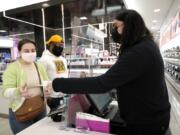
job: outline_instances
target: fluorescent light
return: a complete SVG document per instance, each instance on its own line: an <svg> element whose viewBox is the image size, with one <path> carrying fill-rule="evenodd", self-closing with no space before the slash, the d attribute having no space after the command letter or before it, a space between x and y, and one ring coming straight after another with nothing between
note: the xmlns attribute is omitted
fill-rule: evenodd
<svg viewBox="0 0 180 135"><path fill-rule="evenodd" d="M0 7L0 11L3 11L17 8L26 6L39 3L47 1L50 1L48 0L6 0L2 2L1 1Z"/></svg>
<svg viewBox="0 0 180 135"><path fill-rule="evenodd" d="M45 8L51 6L47 3L43 3L42 6L43 7Z"/></svg>
<svg viewBox="0 0 180 135"><path fill-rule="evenodd" d="M1 33L8 32L5 30L0 30Z"/></svg>
<svg viewBox="0 0 180 135"><path fill-rule="evenodd" d="M155 23L159 22L156 20L151 21L154 23Z"/></svg>
<svg viewBox="0 0 180 135"><path fill-rule="evenodd" d="M34 32L28 32L26 33L22 33L9 35L9 37L13 36L17 36L28 35L34 34Z"/></svg>
<svg viewBox="0 0 180 135"><path fill-rule="evenodd" d="M155 13L160 12L160 9L154 9L154 11Z"/></svg>
<svg viewBox="0 0 180 135"><path fill-rule="evenodd" d="M13 40L11 40L7 38L0 38L0 47L3 48L1 47L8 48L9 48L13 47Z"/></svg>
<svg viewBox="0 0 180 135"><path fill-rule="evenodd" d="M81 20L87 20L87 17L83 16L85 17L80 17Z"/></svg>

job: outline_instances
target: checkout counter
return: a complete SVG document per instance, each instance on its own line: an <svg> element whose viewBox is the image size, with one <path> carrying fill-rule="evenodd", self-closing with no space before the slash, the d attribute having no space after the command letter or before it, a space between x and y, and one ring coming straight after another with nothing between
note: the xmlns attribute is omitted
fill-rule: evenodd
<svg viewBox="0 0 180 135"><path fill-rule="evenodd" d="M60 129L61 123L62 122L53 122L50 117L45 117L45 118L41 120L29 127L17 134L18 135L80 135L85 134L85 133L76 131L76 129L74 128L69 128L66 130L62 130ZM87 131L86 134L91 135L108 135L105 133L103 133L90 131L88 133Z"/></svg>
<svg viewBox="0 0 180 135"><path fill-rule="evenodd" d="M49 117L45 117L45 118L41 120L36 123L25 129L16 135L41 135L39 134L46 135L61 135L59 134L66 135L80 135L84 134L95 135L107 135L107 133L96 132L92 131L88 131L80 130L75 128L69 127L65 129L61 129L61 124L65 124L62 122L55 122ZM97 101L97 95L92 95L88 97L90 98L91 96L91 104L92 102L94 106L95 104L97 105L96 106L97 107L93 106L97 109L100 109L100 108L105 109L104 106L105 105L111 108L111 110L104 118L110 119L117 114L118 109L117 105L117 101L107 100L108 96L108 94L103 94L100 96L99 94L98 97L99 97ZM103 103L105 104L103 106L102 102L99 102L99 98L102 101L108 101ZM96 102L98 103L102 103L101 104L96 104L96 103ZM112 101L108 104L106 103ZM98 112L98 110L96 110L97 114ZM111 123L112 122L108 123L111 124ZM99 110L100 111L102 110Z"/></svg>

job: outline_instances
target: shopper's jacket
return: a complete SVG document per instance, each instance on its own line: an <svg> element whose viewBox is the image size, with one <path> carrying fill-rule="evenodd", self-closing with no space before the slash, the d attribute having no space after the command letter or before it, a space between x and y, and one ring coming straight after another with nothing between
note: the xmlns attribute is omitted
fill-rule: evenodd
<svg viewBox="0 0 180 135"><path fill-rule="evenodd" d="M44 51L42 56L39 60L39 62L43 64L44 65L46 70L48 74L48 77L51 79L49 80L53 80L55 78L59 77L66 78L68 77L67 62L65 58L61 56L57 57L52 54L49 50L45 50L47 51ZM64 70L61 70L63 66Z"/></svg>
<svg viewBox="0 0 180 135"><path fill-rule="evenodd" d="M61 91L65 93L81 93L85 94L90 93L101 93L110 91L113 88L117 88L117 92L118 102L119 107L121 116L128 124L148 124L164 122L169 122L170 112L170 102L169 104L167 89L165 81L164 72L164 67L162 58L159 49L156 45L152 40L143 38L142 40L137 43L133 46L126 48L121 54L117 61L106 73L102 75L97 77L83 78L76 78L62 79L58 78L53 81L53 87L55 91Z"/></svg>
<svg viewBox="0 0 180 135"><path fill-rule="evenodd" d="M19 88L23 86L24 86L27 77L33 77L33 75L31 76L26 76L21 65L19 61L12 62L14 63L9 64L7 68L3 74L3 96L8 98L10 101L9 107L11 108L13 112L20 108L23 103L25 99L25 98L20 95ZM37 66L40 74L41 81L46 80L48 80L47 72L45 70L44 66L38 63L37 62Z"/></svg>

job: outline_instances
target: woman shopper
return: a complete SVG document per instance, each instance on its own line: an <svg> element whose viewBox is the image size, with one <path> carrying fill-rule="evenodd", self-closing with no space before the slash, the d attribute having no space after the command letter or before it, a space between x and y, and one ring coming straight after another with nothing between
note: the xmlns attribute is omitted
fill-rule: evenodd
<svg viewBox="0 0 180 135"><path fill-rule="evenodd" d="M125 126L119 129L118 134L123 135L164 135L169 126L170 114L170 106L166 84L165 82L163 61L158 47L154 41L151 34L147 28L141 16L136 11L132 10L122 10L116 17L113 22L112 37L115 42L122 45L119 51L119 56L117 62L105 73L101 75L96 77L80 78L57 78L53 80L52 84L49 84L47 88L50 90L52 88L56 91L61 91L61 92L70 94L75 93L79 94L96 93L102 93L107 92L116 87L117 91L118 104L120 112L120 117L125 120L126 124Z"/></svg>
<svg viewBox="0 0 180 135"><path fill-rule="evenodd" d="M43 97L48 97L50 94L46 89L43 94L41 83L44 80L48 80L48 77L46 72L43 66L37 63L35 63L36 57L36 46L35 42L32 41L27 39L22 39L18 44L18 48L20 56L21 57L14 62L9 65L8 66L3 75L3 95L8 98L10 102L9 109L9 121L13 134L15 134L26 128L41 119L46 115L46 110L44 106L45 101L44 103ZM16 114L20 109L22 110L25 106L24 104L32 99L35 99L32 97L37 97L40 96L39 101L42 102L41 107L42 110L35 115L31 118L27 120L19 120L19 119ZM35 106L31 106L35 108L40 104L35 103ZM29 107L30 111L33 109ZM29 117L29 115L27 116L23 116L25 117Z"/></svg>

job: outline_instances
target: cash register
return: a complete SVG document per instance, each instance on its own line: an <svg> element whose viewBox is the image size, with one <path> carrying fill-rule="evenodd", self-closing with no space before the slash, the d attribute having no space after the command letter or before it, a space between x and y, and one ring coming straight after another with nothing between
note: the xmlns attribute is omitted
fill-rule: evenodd
<svg viewBox="0 0 180 135"><path fill-rule="evenodd" d="M118 108L118 104L114 105L111 104L113 100L111 95L109 94L111 93L105 93L103 94L86 94L85 97L86 97L88 102L90 103L86 103L91 105L86 113L94 114L95 115L108 119L110 119L110 133L117 134L121 131L119 131L120 127L122 127L126 125L126 124L124 120L120 118L120 113ZM58 110L54 110L48 115L52 117L54 121L61 121L61 117L58 116L59 113L60 115L62 111L58 111L62 109L56 109ZM84 103L86 100L79 100L78 102L82 102L83 101L83 104L86 104ZM69 111L69 112L71 116L74 112ZM82 111L84 110L83 107L82 107L80 111ZM78 96L83 96L84 99L84 95L79 95L78 93ZM69 107L72 111L72 106L70 106ZM79 103L80 106L82 103ZM76 125L72 125L70 126L74 126ZM78 107L76 106L75 106L73 107ZM77 100L75 101L77 102ZM53 103L55 103L54 101Z"/></svg>
<svg viewBox="0 0 180 135"><path fill-rule="evenodd" d="M105 118L110 119L110 133L117 134L120 132L120 127L122 127L126 126L126 122L121 118L120 117L120 112L118 108L118 105L111 105L112 99L112 98L109 93L104 93L106 94L90 94L86 95L87 97L87 98L91 104L91 106L89 112L90 113L92 113L98 116Z"/></svg>

